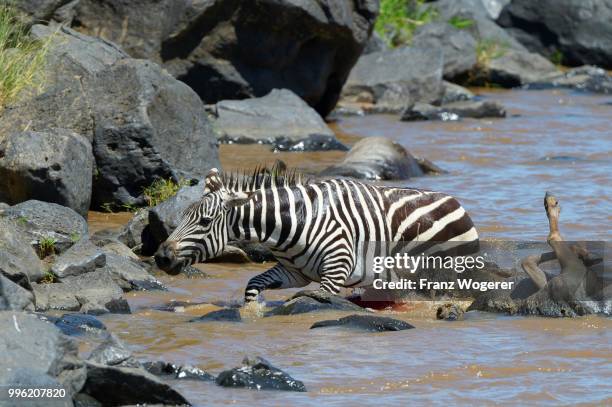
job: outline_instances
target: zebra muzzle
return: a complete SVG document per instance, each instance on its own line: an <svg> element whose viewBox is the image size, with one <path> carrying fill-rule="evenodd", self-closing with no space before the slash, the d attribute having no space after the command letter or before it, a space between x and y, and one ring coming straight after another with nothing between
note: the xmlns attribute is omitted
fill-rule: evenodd
<svg viewBox="0 0 612 407"><path fill-rule="evenodd" d="M172 275L176 275L180 273L183 267L184 262L177 258L176 253L176 243L171 241L166 241L161 244L158 249L154 256L156 264L159 268L167 273Z"/></svg>

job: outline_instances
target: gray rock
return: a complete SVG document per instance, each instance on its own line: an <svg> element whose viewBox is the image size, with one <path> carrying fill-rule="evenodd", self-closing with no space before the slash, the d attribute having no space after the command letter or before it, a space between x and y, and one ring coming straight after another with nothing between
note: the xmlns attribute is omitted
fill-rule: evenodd
<svg viewBox="0 0 612 407"><path fill-rule="evenodd" d="M545 78L541 78L539 81L528 84L528 89L559 88L567 88L590 92L605 94L612 94L612 75L607 72L603 69L591 66L581 67L570 69L562 73L555 73Z"/></svg>
<svg viewBox="0 0 612 407"><path fill-rule="evenodd" d="M343 327L373 332L398 331L415 328L412 325L404 321L399 320L387 317L367 315L350 315L334 320L327 320L315 322L310 329L313 329L325 327Z"/></svg>
<svg viewBox="0 0 612 407"><path fill-rule="evenodd" d="M397 143L383 137L368 137L361 140L354 145L341 163L329 167L322 171L321 176L328 177L342 176L360 179L381 180L391 180L406 179L417 176L424 175L417 161L410 153Z"/></svg>
<svg viewBox="0 0 612 407"><path fill-rule="evenodd" d="M264 97L239 101L228 100L217 103L215 127L219 133L219 140L223 143L254 144L271 144L275 150L304 151L331 150L338 149L343 150L347 148L339 142L331 130L316 112L291 91L284 89L274 89Z"/></svg>
<svg viewBox="0 0 612 407"><path fill-rule="evenodd" d="M95 271L76 276L65 277L61 283L41 284L32 284L36 300L36 311L54 310L77 311L84 313L98 314L110 312L119 313L130 313L129 306L122 297L123 291L115 282L108 271L104 269L99 269Z"/></svg>
<svg viewBox="0 0 612 407"><path fill-rule="evenodd" d="M609 45L612 41L612 2L608 0L585 0L581 1L565 0L543 0L535 2L528 0L513 0L503 11L497 21L530 50L546 56L550 58L557 53L561 56L563 63L572 66L591 64L601 66L607 69L612 69L612 49Z"/></svg>
<svg viewBox="0 0 612 407"><path fill-rule="evenodd" d="M265 313L266 317L278 315L292 315L312 312L332 310L341 311L365 311L365 309L339 296L317 291L300 291L289 300L283 304Z"/></svg>
<svg viewBox="0 0 612 407"><path fill-rule="evenodd" d="M132 248L143 244L143 233L148 224L148 209L139 209L118 234L117 239L126 245L127 247Z"/></svg>
<svg viewBox="0 0 612 407"><path fill-rule="evenodd" d="M18 232L24 240L30 243L33 247L38 248L42 239L55 239L54 247L57 253L62 253L70 247L80 238L88 235L88 228L87 223L84 218L70 208L56 204L34 200L30 200L13 206L5 210L2 215L5 218L13 221L16 226Z"/></svg>
<svg viewBox="0 0 612 407"><path fill-rule="evenodd" d="M37 370L25 367L10 368L6 375L0 374L0 385L3 389L12 388L29 389L27 388L44 389L61 389L62 385L57 378L52 377ZM25 404L29 407L73 407L73 401L69 394L62 398L35 398L20 400L19 405ZM11 400L15 400L15 404L3 404L3 406L18 405L15 399Z"/></svg>
<svg viewBox="0 0 612 407"><path fill-rule="evenodd" d="M115 282L122 288L124 292L135 290L166 290L165 286L148 272L146 268L137 260L129 259L107 251L106 254L106 265L103 269L109 272Z"/></svg>
<svg viewBox="0 0 612 407"><path fill-rule="evenodd" d="M78 348L77 343L65 336L55 326L41 320L36 316L24 313L6 312L0 312L0 324L3 328L0 332L0 352L3 356L0 368L0 385L14 385L10 382L15 379L14 370L26 369L31 373L29 377L21 374L18 382L25 387L34 387L31 385L37 384L41 376L48 376L56 380L61 386L65 388L68 395L72 396L80 390L86 378L86 371L82 361L78 357Z"/></svg>
<svg viewBox="0 0 612 407"><path fill-rule="evenodd" d="M167 379L182 380L214 381L215 381L215 377L201 369L196 367L187 365L181 366L166 362L160 361L153 362L145 362L142 364L144 369L150 373Z"/></svg>
<svg viewBox="0 0 612 407"><path fill-rule="evenodd" d="M79 241L57 258L51 269L55 276L61 279L70 276L75 276L93 271L97 268L102 267L106 264L106 254L96 246L88 239L85 238Z"/></svg>
<svg viewBox="0 0 612 407"><path fill-rule="evenodd" d="M443 78L450 80L463 76L475 66L477 61L476 53L477 41L468 30L460 30L445 22L437 22L424 25L416 30L412 41L412 45L419 48L442 49L444 61Z"/></svg>
<svg viewBox="0 0 612 407"><path fill-rule="evenodd" d="M16 224L26 221L18 218L14 221L4 218L0 215L0 273L7 277L14 282L26 288L30 287L30 282L36 282L43 278L45 274L44 266L36 254L29 241L24 239L22 233Z"/></svg>
<svg viewBox="0 0 612 407"><path fill-rule="evenodd" d="M94 240L94 237L92 235L92 241L106 253L109 254L113 254L129 259L139 261L139 257L127 246L118 240L112 239Z"/></svg>
<svg viewBox="0 0 612 407"><path fill-rule="evenodd" d="M373 31L368 41L367 42L362 54L369 54L375 52L383 51L388 49L388 47L384 40L377 33Z"/></svg>
<svg viewBox="0 0 612 407"><path fill-rule="evenodd" d="M0 310L9 310L24 311L22 310L30 311L34 310L34 295L29 291L13 282L7 278L0 274Z"/></svg>
<svg viewBox="0 0 612 407"><path fill-rule="evenodd" d="M71 208L85 218L90 205L93 164L93 158L91 145L86 138L67 130L55 129L42 132L26 131L15 131L0 139L0 179L4 180L0 185L0 200L13 204L33 199L57 203Z"/></svg>
<svg viewBox="0 0 612 407"><path fill-rule="evenodd" d="M210 312L200 317L192 319L188 322L197 322L218 321L241 322L242 320L239 309L235 308L226 308Z"/></svg>
<svg viewBox="0 0 612 407"><path fill-rule="evenodd" d="M441 320L452 321L462 320L464 316L464 312L463 309L455 304L448 303L441 306L437 308L436 314L436 318Z"/></svg>
<svg viewBox="0 0 612 407"><path fill-rule="evenodd" d="M136 360L131 351L128 350L121 340L111 333L100 345L93 350L87 360L101 365L127 367L138 368L142 365Z"/></svg>
<svg viewBox="0 0 612 407"><path fill-rule="evenodd" d="M461 118L502 118L506 116L505 108L497 102L491 101L459 101L440 106L434 106L426 104L418 103L407 108L402 112L401 121L428 120L436 120L449 121L458 120Z"/></svg>
<svg viewBox="0 0 612 407"><path fill-rule="evenodd" d="M167 405L191 405L180 393L142 368L136 368L117 366L110 366L89 361L85 361L88 377L81 391L104 405L162 404Z"/></svg>
<svg viewBox="0 0 612 407"><path fill-rule="evenodd" d="M294 379L286 373L270 364L269 362L262 358L258 357L249 359L248 357L244 359L241 367L221 372L215 382L222 387L235 387L259 390L279 390L303 392L307 390L302 382Z"/></svg>
<svg viewBox="0 0 612 407"><path fill-rule="evenodd" d="M56 319L48 316L45 317L52 320L50 321L61 330L63 334L70 336L92 335L95 336L107 336L108 334L106 326L98 319L92 315L80 314L65 314Z"/></svg>
<svg viewBox="0 0 612 407"><path fill-rule="evenodd" d="M206 103L215 103L221 100L260 97L277 88L289 88L324 116L331 111L337 100L344 81L368 40L378 9L378 1L320 0L286 0L263 3L226 1L214 2L177 2L173 0L149 0L125 3L113 3L113 8L96 0L81 0L76 10L74 25L93 36L102 33L107 38L118 43L131 55L138 58L145 58L161 63L176 77L191 86Z"/></svg>
<svg viewBox="0 0 612 407"><path fill-rule="evenodd" d="M219 167L215 136L207 120L203 105L196 94L189 87L173 78L158 66L148 61L126 59L118 62L98 73L89 85L89 93L96 103L95 119L96 127L94 149L98 173L94 180L93 205L100 205L110 201L121 204L144 204L143 189L159 178L178 180L182 178L203 177L211 167Z"/></svg>
<svg viewBox="0 0 612 407"><path fill-rule="evenodd" d="M474 98L474 94L469 90L461 86L445 81L443 81L443 86L444 90L442 99L441 103L442 105L455 102L462 101L472 100Z"/></svg>
<svg viewBox="0 0 612 407"><path fill-rule="evenodd" d="M540 81L545 78L558 73L557 69L551 62L540 55L524 51L508 50L502 56L490 60L484 71L485 80L506 87L514 87Z"/></svg>
<svg viewBox="0 0 612 407"><path fill-rule="evenodd" d="M384 112L399 112L408 104L419 101L427 103L437 103L441 100L443 91L442 80L444 58L441 49L426 49L405 47L363 55L353 69L342 92L343 100L350 102L356 98L363 98L365 92L375 104L375 111Z"/></svg>

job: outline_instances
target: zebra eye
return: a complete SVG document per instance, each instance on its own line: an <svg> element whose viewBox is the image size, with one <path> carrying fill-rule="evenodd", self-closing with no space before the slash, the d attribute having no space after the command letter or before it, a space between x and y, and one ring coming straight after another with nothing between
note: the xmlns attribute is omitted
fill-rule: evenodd
<svg viewBox="0 0 612 407"><path fill-rule="evenodd" d="M205 226L209 225L212 220L212 218L204 217L202 217L199 222L199 223L201 226Z"/></svg>

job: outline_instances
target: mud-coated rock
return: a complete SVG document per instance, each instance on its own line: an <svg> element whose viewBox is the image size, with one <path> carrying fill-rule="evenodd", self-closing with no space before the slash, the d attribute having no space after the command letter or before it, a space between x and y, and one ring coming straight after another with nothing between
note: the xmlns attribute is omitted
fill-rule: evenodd
<svg viewBox="0 0 612 407"><path fill-rule="evenodd" d="M17 217L13 220L5 218L0 213L0 273L19 285L26 288L30 288L30 282L36 282L43 278L45 274L45 270L41 261L32 246L30 240L24 239L23 233L16 224L26 222L26 219Z"/></svg>
<svg viewBox="0 0 612 407"><path fill-rule="evenodd" d="M303 392L307 390L302 382L294 379L286 373L279 369L273 366L267 361L261 357L251 358L244 359L241 367L221 372L216 380L217 384L224 387L236 387L260 390L279 390Z"/></svg>
<svg viewBox="0 0 612 407"><path fill-rule="evenodd" d="M612 40L612 2L608 0L584 0L580 1L564 0L542 0L538 1L522 0L513 0L503 11L499 17L498 22L512 35L530 50L546 56L550 58L556 54L560 56L563 63L570 66L589 64L597 65L608 69L612 69L612 49L609 45Z"/></svg>
<svg viewBox="0 0 612 407"><path fill-rule="evenodd" d="M319 291L300 291L283 304L265 313L266 317L278 315L291 315L312 312L330 310L353 311L365 311L365 309L339 296Z"/></svg>
<svg viewBox="0 0 612 407"><path fill-rule="evenodd" d="M16 227L18 232L24 240L28 241L33 247L38 248L42 239L52 239L55 241L54 246L56 253L62 253L70 247L80 238L88 235L88 228L87 223L84 218L70 208L56 204L34 200L30 200L10 207L2 212L2 216L13 221Z"/></svg>
<svg viewBox="0 0 612 407"><path fill-rule="evenodd" d="M54 264L52 265L51 270L58 278L62 279L69 276L74 276L94 271L96 268L103 267L106 263L106 254L96 246L87 238L83 238L76 243L57 258Z"/></svg>
<svg viewBox="0 0 612 407"><path fill-rule="evenodd" d="M86 371L82 361L78 357L78 346L73 340L61 334L60 330L51 324L43 321L34 315L17 312L0 312L0 354L2 354L2 362L0 366L0 386L15 386L15 371L23 369L30 373L29 377L20 374L19 384L25 387L32 387L40 377L47 376L54 379L64 388L70 397L80 390L85 380Z"/></svg>
<svg viewBox="0 0 612 407"><path fill-rule="evenodd" d="M90 205L93 164L91 143L84 137L68 130L54 129L40 132L30 131L12 131L5 137L0 137L0 187L0 199L8 203L15 204L32 199L57 203L71 208L85 218Z"/></svg>
<svg viewBox="0 0 612 407"><path fill-rule="evenodd" d="M327 168L321 172L320 176L331 177L342 176L360 179L379 180L393 180L406 179L417 176L424 175L416 159L403 147L399 144L393 141L383 137L369 137L361 140L354 145L345 157L342 162Z"/></svg>
<svg viewBox="0 0 612 407"><path fill-rule="evenodd" d="M343 100L350 101L363 98L364 93L369 95L369 99L373 101L375 105L373 111L386 112L399 112L408 104L417 102L436 103L440 101L443 93L442 78L444 67L444 58L441 49L429 49L404 47L363 55L353 69L342 92Z"/></svg>
<svg viewBox="0 0 612 407"><path fill-rule="evenodd" d="M336 138L334 134L317 113L302 100L292 92L286 89L275 89L263 97L238 101L234 100L227 100L217 103L215 127L219 134L219 140L223 143L254 144L271 144L275 150L308 151L347 149Z"/></svg>
<svg viewBox="0 0 612 407"><path fill-rule="evenodd" d="M387 317L367 315L350 315L336 320L327 320L315 322L310 329L329 327L342 327L373 332L396 331L411 329L415 327L404 321L399 320Z"/></svg>
<svg viewBox="0 0 612 407"><path fill-rule="evenodd" d="M73 24L91 35L101 35L117 43L133 57L149 59L163 64L168 71L194 89L206 103L215 103L221 100L259 97L276 88L289 88L324 116L331 111L349 72L365 46L378 11L378 1L322 0L285 0L259 3L230 0L211 2L177 2L173 0L145 0L137 2L114 2L91 0L81 0L76 8Z"/></svg>

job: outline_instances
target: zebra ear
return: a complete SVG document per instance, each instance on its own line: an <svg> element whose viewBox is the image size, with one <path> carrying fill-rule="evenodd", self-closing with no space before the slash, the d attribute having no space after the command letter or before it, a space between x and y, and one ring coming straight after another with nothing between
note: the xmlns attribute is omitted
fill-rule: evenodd
<svg viewBox="0 0 612 407"><path fill-rule="evenodd" d="M253 192L229 192L224 198L223 203L228 209L246 204L250 200L253 195Z"/></svg>
<svg viewBox="0 0 612 407"><path fill-rule="evenodd" d="M206 194L211 192L215 192L224 189L224 186L220 176L219 177L219 172L217 168L212 168L207 175L205 179L205 184L204 193Z"/></svg>

